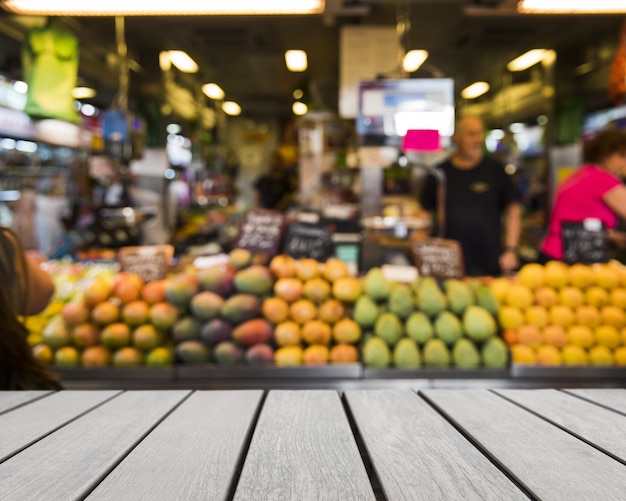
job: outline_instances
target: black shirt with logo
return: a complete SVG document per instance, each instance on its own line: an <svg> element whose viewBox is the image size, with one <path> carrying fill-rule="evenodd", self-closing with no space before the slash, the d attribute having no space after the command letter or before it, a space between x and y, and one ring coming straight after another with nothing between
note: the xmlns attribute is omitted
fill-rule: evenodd
<svg viewBox="0 0 626 501"><path fill-rule="evenodd" d="M458 240L462 247L467 275L500 275L500 269L498 261L503 248L502 213L508 205L521 199L519 193L511 178L505 171L503 165L491 158L485 157L478 165L470 169L455 168L449 159L437 167L445 173L446 186L445 219L445 238ZM435 211L437 206L437 179L431 174L427 178L422 195L421 204L425 210Z"/></svg>

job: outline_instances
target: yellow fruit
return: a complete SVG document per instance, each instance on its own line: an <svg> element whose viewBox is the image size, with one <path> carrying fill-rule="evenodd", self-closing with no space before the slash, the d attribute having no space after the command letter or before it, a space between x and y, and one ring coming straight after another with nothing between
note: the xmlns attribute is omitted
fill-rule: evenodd
<svg viewBox="0 0 626 501"><path fill-rule="evenodd" d="M559 294L559 303L563 305L568 306L571 308L576 308L584 303L585 298L584 293L579 289L571 286L567 286L560 289Z"/></svg>
<svg viewBox="0 0 626 501"><path fill-rule="evenodd" d="M615 361L611 350L605 346L597 345L589 350L589 360L591 365L614 365Z"/></svg>
<svg viewBox="0 0 626 501"><path fill-rule="evenodd" d="M537 360L536 354L534 350L530 347L526 345L516 344L511 347L511 355L513 363L522 364L535 364Z"/></svg>
<svg viewBox="0 0 626 501"><path fill-rule="evenodd" d="M533 325L540 328L545 326L549 323L549 318L548 311L543 306L532 305L525 310L525 320L527 324Z"/></svg>
<svg viewBox="0 0 626 501"><path fill-rule="evenodd" d="M302 364L303 354L303 349L299 346L285 346L277 349L274 355L274 362L276 366L298 366Z"/></svg>
<svg viewBox="0 0 626 501"><path fill-rule="evenodd" d="M533 304L534 300L533 294L530 288L520 284L513 284L506 293L504 297L504 304L522 309L526 308Z"/></svg>
<svg viewBox="0 0 626 501"><path fill-rule="evenodd" d="M570 307L563 305L555 305L550 308L549 312L551 323L555 325L559 325L566 328L573 324L574 320L574 315L573 311Z"/></svg>
<svg viewBox="0 0 626 501"><path fill-rule="evenodd" d="M278 324L286 320L289 312L289 304L282 298L276 296L274 297L269 297L264 300L262 304L262 314L267 320L275 324Z"/></svg>
<svg viewBox="0 0 626 501"><path fill-rule="evenodd" d="M563 364L568 366L577 365L588 365L589 362L588 357L586 350L579 346L573 345L568 344L562 348L561 352L562 356Z"/></svg>
<svg viewBox="0 0 626 501"><path fill-rule="evenodd" d="M296 322L290 321L286 321L278 324L274 330L274 340L278 346L299 346L301 341L300 326Z"/></svg>
<svg viewBox="0 0 626 501"><path fill-rule="evenodd" d="M600 313L601 320L603 324L610 325L619 328L623 327L626 322L626 316L623 309L612 305L608 305L601 308Z"/></svg>
<svg viewBox="0 0 626 501"><path fill-rule="evenodd" d="M350 276L349 268L347 266L344 262L337 258L329 258L324 264L322 270L322 274L329 282L333 282L339 278Z"/></svg>
<svg viewBox="0 0 626 501"><path fill-rule="evenodd" d="M306 322L315 318L317 314L317 309L314 303L307 299L301 299L296 301L290 305L289 312L291 319L300 324L304 324Z"/></svg>
<svg viewBox="0 0 626 501"><path fill-rule="evenodd" d="M303 351L302 360L305 365L323 365L327 364L329 360L330 352L328 347L324 345L310 345Z"/></svg>
<svg viewBox="0 0 626 501"><path fill-rule="evenodd" d="M541 335L544 344L551 345L560 348L564 347L568 341L568 336L566 330L562 326L554 325L548 325L542 330Z"/></svg>
<svg viewBox="0 0 626 501"><path fill-rule="evenodd" d="M499 323L503 329L516 329L524 324L524 316L520 309L510 306L501 306L499 312Z"/></svg>
<svg viewBox="0 0 626 501"><path fill-rule="evenodd" d="M310 279L318 276L320 271L319 268L319 263L315 259L309 258L302 258L296 262L296 275L301 281L305 282Z"/></svg>
<svg viewBox="0 0 626 501"><path fill-rule="evenodd" d="M332 331L330 325L320 320L309 320L302 325L301 332L302 341L309 345L327 345L331 342Z"/></svg>
<svg viewBox="0 0 626 501"><path fill-rule="evenodd" d="M611 290L610 295L610 303L613 305L626 310L626 288L622 287L618 287Z"/></svg>
<svg viewBox="0 0 626 501"><path fill-rule="evenodd" d="M340 320L333 326L332 331L334 341L339 344L346 344L357 343L361 337L361 328L359 324L350 318L344 318Z"/></svg>
<svg viewBox="0 0 626 501"><path fill-rule="evenodd" d="M549 261L544 267L544 280L546 285L555 289L560 289L568 284L568 280L569 270L567 265L559 261Z"/></svg>
<svg viewBox="0 0 626 501"><path fill-rule="evenodd" d="M622 341L619 330L613 326L609 325L601 325L595 329L595 336L597 344L604 346L608 348L613 349L617 348L621 343Z"/></svg>
<svg viewBox="0 0 626 501"><path fill-rule="evenodd" d="M330 297L331 287L328 281L320 277L314 277L304 282L303 289L303 293L305 297L317 303L321 303Z"/></svg>
<svg viewBox="0 0 626 501"><path fill-rule="evenodd" d="M541 345L536 349L537 363L540 365L562 365L562 357L561 353L559 349L553 346L549 345Z"/></svg>
<svg viewBox="0 0 626 501"><path fill-rule="evenodd" d="M592 267L593 275L593 283L598 286L604 289L612 289L618 286L620 282L620 277L611 266L603 264L597 264Z"/></svg>
<svg viewBox="0 0 626 501"><path fill-rule="evenodd" d="M522 266L517 275L517 282L531 289L536 289L544 284L544 268L542 265L535 263L530 263Z"/></svg>
<svg viewBox="0 0 626 501"><path fill-rule="evenodd" d="M499 277L494 279L489 283L489 287L500 304L502 304L505 296L512 284L511 280L506 277Z"/></svg>
<svg viewBox="0 0 626 501"><path fill-rule="evenodd" d="M585 293L586 303L593 306L601 307L609 303L610 297L606 290L598 286L594 285L587 289Z"/></svg>
<svg viewBox="0 0 626 501"><path fill-rule="evenodd" d="M615 363L620 366L626 366L626 346L621 346L615 350L613 354L614 356Z"/></svg>
<svg viewBox="0 0 626 501"><path fill-rule="evenodd" d="M577 263L570 266L568 275L569 279L569 283L573 286L581 289L585 289L592 285L593 277L593 273L591 267L579 263Z"/></svg>
<svg viewBox="0 0 626 501"><path fill-rule="evenodd" d="M532 347L537 347L542 344L542 335L540 330L538 327L531 325L521 325L517 330L517 343L520 344Z"/></svg>
<svg viewBox="0 0 626 501"><path fill-rule="evenodd" d="M620 333L621 345L622 345L626 346L626 328L622 328L620 331Z"/></svg>
<svg viewBox="0 0 626 501"><path fill-rule="evenodd" d="M545 286L537 289L534 293L534 301L537 305L545 307L549 307L557 304L558 300L558 294L555 289Z"/></svg>
<svg viewBox="0 0 626 501"><path fill-rule="evenodd" d="M597 307L589 305L582 305L575 309L576 324L585 325L593 328L600 324L600 313Z"/></svg>
<svg viewBox="0 0 626 501"><path fill-rule="evenodd" d="M594 345L596 341L595 340L594 332L588 326L575 325L570 327L567 331L567 344L578 346L584 348L588 348Z"/></svg>

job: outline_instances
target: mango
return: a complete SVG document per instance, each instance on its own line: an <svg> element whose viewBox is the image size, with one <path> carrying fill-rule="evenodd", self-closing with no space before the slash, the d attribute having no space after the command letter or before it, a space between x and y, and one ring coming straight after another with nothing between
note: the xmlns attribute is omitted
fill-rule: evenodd
<svg viewBox="0 0 626 501"><path fill-rule="evenodd" d="M478 306L469 306L465 311L463 315L463 329L466 334L471 340L479 342L484 341L490 337L495 335L497 331L497 325L493 316L484 309Z"/></svg>
<svg viewBox="0 0 626 501"><path fill-rule="evenodd" d="M187 340L179 343L175 346L174 353L175 360L183 364L198 364L207 363L210 359L210 351L208 347L200 341L194 340Z"/></svg>
<svg viewBox="0 0 626 501"><path fill-rule="evenodd" d="M616 306L610 305L605 305L600 310L600 314L601 322L606 325L611 325L619 329L625 325L626 321L626 315L623 309Z"/></svg>
<svg viewBox="0 0 626 501"><path fill-rule="evenodd" d="M356 322L363 327L371 327L374 325L379 314L379 310L377 304L367 295L363 295L358 298L354 305L353 313L353 317Z"/></svg>
<svg viewBox="0 0 626 501"><path fill-rule="evenodd" d="M302 354L302 361L304 365L313 366L320 365L324 365L328 363L329 359L329 348L325 345L320 345L314 344L305 348Z"/></svg>
<svg viewBox="0 0 626 501"><path fill-rule="evenodd" d="M541 336L543 343L552 345L558 348L562 348L569 342L569 338L568 333L562 326L554 325L547 325L542 331Z"/></svg>
<svg viewBox="0 0 626 501"><path fill-rule="evenodd" d="M279 346L299 346L301 341L300 325L293 321L287 320L276 325L274 332L274 341Z"/></svg>
<svg viewBox="0 0 626 501"><path fill-rule="evenodd" d="M558 261L550 261L544 265L544 281L545 285L554 289L559 289L568 285L569 277L569 268L565 263Z"/></svg>
<svg viewBox="0 0 626 501"><path fill-rule="evenodd" d="M394 346L404 334L403 325L398 316L390 312L383 312L378 318L375 324L374 329L375 335L384 340L390 346Z"/></svg>
<svg viewBox="0 0 626 501"><path fill-rule="evenodd" d="M535 263L530 263L522 266L517 274L517 282L532 290L534 290L544 285L545 281L544 268L542 265Z"/></svg>
<svg viewBox="0 0 626 501"><path fill-rule="evenodd" d="M232 335L233 340L244 347L248 347L260 343L267 343L273 338L273 327L266 319L256 318L244 322L233 328Z"/></svg>
<svg viewBox="0 0 626 501"><path fill-rule="evenodd" d="M340 320L340 319L344 317L346 310L342 302L336 299L328 299L323 303L319 306L317 314L319 319L329 324L333 324Z"/></svg>
<svg viewBox="0 0 626 501"><path fill-rule="evenodd" d="M610 266L606 264L595 264L592 268L592 280L595 285L603 289L608 290L616 288L620 283L620 275Z"/></svg>
<svg viewBox="0 0 626 501"><path fill-rule="evenodd" d="M607 366L614 365L615 361L611 350L605 346L597 345L588 350L589 363L594 366Z"/></svg>
<svg viewBox="0 0 626 501"><path fill-rule="evenodd" d="M350 276L350 272L348 266L344 262L339 259L335 257L330 257L332 258L327 259L322 268L321 272L323 277L327 280L332 283L339 278Z"/></svg>
<svg viewBox="0 0 626 501"><path fill-rule="evenodd" d="M114 352L112 356L112 365L118 367L137 367L142 365L143 361L143 355L139 349L132 347L123 347Z"/></svg>
<svg viewBox="0 0 626 501"><path fill-rule="evenodd" d="M537 365L553 365L557 366L562 365L563 361L561 351L557 348L553 346L544 344L544 345L539 346L536 350Z"/></svg>
<svg viewBox="0 0 626 501"><path fill-rule="evenodd" d="M238 271L235 275L233 280L234 286L236 291L243 294L250 294L258 296L266 295L272 291L274 284L274 279L270 271L266 266L260 265L254 265Z"/></svg>
<svg viewBox="0 0 626 501"><path fill-rule="evenodd" d="M275 283L273 289L275 295L290 303L301 298L303 291L303 283L299 279L292 277L281 277Z"/></svg>
<svg viewBox="0 0 626 501"><path fill-rule="evenodd" d="M174 357L172 349L169 347L161 346L153 349L146 354L144 362L146 366L153 367L157 367L172 366Z"/></svg>
<svg viewBox="0 0 626 501"><path fill-rule="evenodd" d="M567 343L585 348L589 348L595 344L595 336L593 331L589 327L580 325L572 325L567 330Z"/></svg>
<svg viewBox="0 0 626 501"><path fill-rule="evenodd" d="M336 323L332 328L332 336L335 342L339 344L353 344L358 342L361 338L361 328L359 324L350 318L343 318Z"/></svg>
<svg viewBox="0 0 626 501"><path fill-rule="evenodd" d="M542 331L538 327L531 325L522 325L516 330L517 336L517 343L535 348L541 345L544 341L542 335Z"/></svg>
<svg viewBox="0 0 626 501"><path fill-rule="evenodd" d="M558 294L556 290L550 287L544 286L545 287L540 287L534 291L534 301L536 305L542 306L547 308L554 305L558 303Z"/></svg>
<svg viewBox="0 0 626 501"><path fill-rule="evenodd" d="M508 291L506 293L504 297L503 303L507 305L522 309L528 308L534 301L534 296L531 289L521 284L512 284Z"/></svg>
<svg viewBox="0 0 626 501"><path fill-rule="evenodd" d="M511 352L512 362L518 364L536 364L536 354L534 350L529 346L520 344L515 344L510 347Z"/></svg>
<svg viewBox="0 0 626 501"><path fill-rule="evenodd" d="M553 306L549 309L550 323L555 325L559 325L566 328L573 324L575 319L574 313L571 307L558 304Z"/></svg>
<svg viewBox="0 0 626 501"><path fill-rule="evenodd" d="M288 277L295 277L297 270L296 260L291 256L287 254L280 254L271 258L268 266L273 275L277 278Z"/></svg>
<svg viewBox="0 0 626 501"><path fill-rule="evenodd" d="M499 311L500 305L498 300L496 296L490 287L486 285L480 285L475 289L476 304L487 310L491 315L497 316Z"/></svg>
<svg viewBox="0 0 626 501"><path fill-rule="evenodd" d="M360 280L351 276L341 277L335 280L332 284L332 294L335 299L349 303L353 303L360 297L363 292L363 289Z"/></svg>
<svg viewBox="0 0 626 501"><path fill-rule="evenodd" d="M233 248L228 254L228 263L233 267L237 269L242 269L246 267L251 265L254 257L252 252L246 249L240 248Z"/></svg>
<svg viewBox="0 0 626 501"><path fill-rule="evenodd" d="M80 355L80 365L84 367L106 367L111 363L112 355L109 349L101 345L87 347Z"/></svg>
<svg viewBox="0 0 626 501"><path fill-rule="evenodd" d="M63 346L55 351L54 356L54 365L62 367L75 367L79 365L80 361L80 355L78 351L75 347L69 346Z"/></svg>
<svg viewBox="0 0 626 501"><path fill-rule="evenodd" d="M279 324L287 319L289 312L289 305L285 300L276 296L275 296L264 299L261 308L262 315L269 321L275 324Z"/></svg>
<svg viewBox="0 0 626 501"><path fill-rule="evenodd" d="M244 360L249 363L272 363L274 359L274 350L269 344L265 343L259 343L249 347L244 354Z"/></svg>
<svg viewBox="0 0 626 501"><path fill-rule="evenodd" d="M584 264L578 263L574 263L569 268L569 283L573 286L580 289L585 289L591 286L593 282L593 272L590 266Z"/></svg>
<svg viewBox="0 0 626 501"><path fill-rule="evenodd" d="M395 283L392 288L389 296L388 303L389 311L396 314L400 319L406 319L416 308L414 296L412 290L407 284Z"/></svg>
<svg viewBox="0 0 626 501"><path fill-rule="evenodd" d="M449 311L444 311L438 315L434 323L434 329L436 336L448 345L452 346L463 334L463 330L461 322L458 317Z"/></svg>
<svg viewBox="0 0 626 501"><path fill-rule="evenodd" d="M298 366L302 364L303 351L300 346L284 346L277 349L274 356L274 363L279 367Z"/></svg>
<svg viewBox="0 0 626 501"><path fill-rule="evenodd" d="M508 363L508 350L506 345L502 339L498 337L491 337L481 346L481 355L484 366L490 368L505 368Z"/></svg>
<svg viewBox="0 0 626 501"><path fill-rule="evenodd" d="M445 295L439 287L435 279L431 277L423 277L419 282L415 291L416 297L416 303L419 309L432 318L436 317L440 313L447 308L447 299Z"/></svg>
<svg viewBox="0 0 626 501"><path fill-rule="evenodd" d="M234 289L234 277L238 269L228 263L222 263L224 264L215 265L205 269L201 269L198 273L198 278L203 290L213 292L223 297L230 295Z"/></svg>
<svg viewBox="0 0 626 501"><path fill-rule="evenodd" d="M583 348L577 345L568 344L563 346L561 352L563 365L569 366L580 365L588 365L589 361L587 351Z"/></svg>
<svg viewBox="0 0 626 501"><path fill-rule="evenodd" d="M381 269L376 267L370 269L364 277L363 290L373 301L380 301L388 299L389 295L391 292L391 283L384 275Z"/></svg>
<svg viewBox="0 0 626 501"><path fill-rule="evenodd" d="M622 340L620 334L620 333L616 327L611 325L601 325L595 329L594 333L595 341L598 345L604 346L610 349L616 349L620 345Z"/></svg>
<svg viewBox="0 0 626 501"><path fill-rule="evenodd" d="M221 365L235 365L244 361L244 353L243 349L232 341L224 341L217 344L213 349L213 357L216 362Z"/></svg>
<svg viewBox="0 0 626 501"><path fill-rule="evenodd" d="M560 304L567 306L574 309L580 306L584 303L585 299L584 293L579 289L575 287L569 286L561 288L558 294Z"/></svg>
<svg viewBox="0 0 626 501"><path fill-rule="evenodd" d="M200 283L197 276L186 273L182 273L174 276L169 280L166 289L165 294L167 301L181 308L186 308L194 295L198 293L200 289Z"/></svg>
<svg viewBox="0 0 626 501"><path fill-rule="evenodd" d="M217 317L203 323L201 327L200 326L199 336L204 342L210 346L212 346L220 342L230 340L232 333L232 325L225 319Z"/></svg>
<svg viewBox="0 0 626 501"><path fill-rule="evenodd" d="M542 328L548 324L550 319L547 309L541 306L536 305L532 305L524 311L525 323L536 326L537 327Z"/></svg>
<svg viewBox="0 0 626 501"><path fill-rule="evenodd" d="M102 329L101 334L101 343L105 346L112 349L117 349L128 346L130 344L131 336L131 332L129 328L125 323L116 323L110 324Z"/></svg>
<svg viewBox="0 0 626 501"><path fill-rule="evenodd" d="M462 315L467 307L475 303L475 297L469 285L459 280L451 279L444 282L444 288L447 298L450 311L457 315Z"/></svg>
<svg viewBox="0 0 626 501"><path fill-rule="evenodd" d="M178 319L173 326L171 333L173 340L177 342L188 340L192 340L198 338L202 324L201 321L191 316L185 316Z"/></svg>
<svg viewBox="0 0 626 501"><path fill-rule="evenodd" d="M238 324L259 316L261 311L261 301L256 295L239 293L233 295L224 301L220 312L222 317L233 324Z"/></svg>
<svg viewBox="0 0 626 501"><path fill-rule="evenodd" d="M179 312L178 308L171 304L166 302L160 302L162 303L157 303L151 306L149 312L149 318L151 323L156 327L163 330L167 330L171 328L179 317Z"/></svg>
<svg viewBox="0 0 626 501"><path fill-rule="evenodd" d="M600 324L600 313L597 307L590 305L582 305L575 309L575 322L578 324L587 326L593 328Z"/></svg>
<svg viewBox="0 0 626 501"><path fill-rule="evenodd" d="M223 297L211 291L202 291L192 297L190 303L190 310L193 316L201 320L208 320L216 317L221 311L224 301Z"/></svg>
<svg viewBox="0 0 626 501"><path fill-rule="evenodd" d="M331 293L331 287L328 281L320 277L313 277L304 282L302 288L303 296L317 303L322 303L330 297Z"/></svg>
<svg viewBox="0 0 626 501"><path fill-rule="evenodd" d="M333 346L330 350L329 357L329 361L334 364L353 363L358 362L358 358L359 356L357 347L353 345L347 344L338 344Z"/></svg>

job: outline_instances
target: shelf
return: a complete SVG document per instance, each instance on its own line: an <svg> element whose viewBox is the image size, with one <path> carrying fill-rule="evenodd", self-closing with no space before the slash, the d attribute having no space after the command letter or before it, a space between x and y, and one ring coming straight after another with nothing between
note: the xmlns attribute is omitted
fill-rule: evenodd
<svg viewBox="0 0 626 501"><path fill-rule="evenodd" d="M538 366L518 364L511 365L511 375L513 378L536 379L570 379L573 381L585 381L591 379L595 379L626 380L626 367L608 366Z"/></svg>
<svg viewBox="0 0 626 501"><path fill-rule="evenodd" d="M200 365L196 366L190 365L186 366L182 365L175 367L176 376L179 381L198 379L283 379L287 380L294 379L362 379L363 369L360 364L348 364L319 366L279 367L273 365L257 364L255 365L242 365L229 367L214 365Z"/></svg>

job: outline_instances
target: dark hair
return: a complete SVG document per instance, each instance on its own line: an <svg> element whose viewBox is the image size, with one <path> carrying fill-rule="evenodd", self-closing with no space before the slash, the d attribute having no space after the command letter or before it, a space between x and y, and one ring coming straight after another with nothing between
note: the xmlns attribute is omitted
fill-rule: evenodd
<svg viewBox="0 0 626 501"><path fill-rule="evenodd" d="M586 163L600 163L608 157L615 153L626 153L626 131L614 129L607 129L598 133L585 145L583 158Z"/></svg>
<svg viewBox="0 0 626 501"><path fill-rule="evenodd" d="M0 390L54 390L62 389L55 376L47 371L43 365L34 357L32 350L27 340L28 330L19 320L16 309L20 300L25 300L26 292L27 277L18 277L19 270L27 274L27 268L24 254L16 237L7 228L0 228L0 277L13 287L14 294L10 294L9 287L0 287Z"/></svg>

